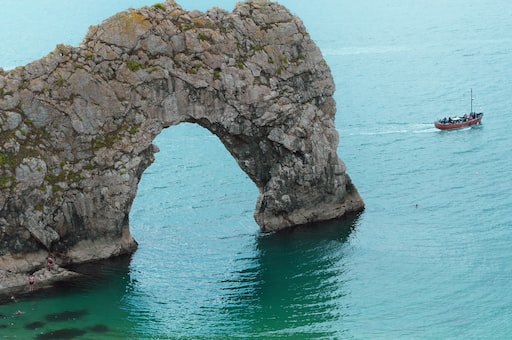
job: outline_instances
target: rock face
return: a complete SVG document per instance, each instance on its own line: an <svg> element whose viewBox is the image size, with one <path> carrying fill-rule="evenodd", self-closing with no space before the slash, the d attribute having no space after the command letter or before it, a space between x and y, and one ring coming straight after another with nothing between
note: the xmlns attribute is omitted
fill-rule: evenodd
<svg viewBox="0 0 512 340"><path fill-rule="evenodd" d="M46 57L10 71L0 70L0 262L2 266L27 271L42 264L37 260L26 262L27 254L55 254L62 264L99 259L134 251L136 243L130 234L128 216L142 173L154 160L154 153L158 151L151 141L165 128L184 122L196 123L212 132L218 137L259 189L254 217L264 232L315 221L329 220L363 209L363 202L345 171L345 164L337 157L338 134L334 127L335 103L333 99L334 83L328 66L300 20L279 4L255 0L237 4L231 13L215 7L206 12L185 11L173 1L120 13L91 28L79 47L60 45Z"/></svg>

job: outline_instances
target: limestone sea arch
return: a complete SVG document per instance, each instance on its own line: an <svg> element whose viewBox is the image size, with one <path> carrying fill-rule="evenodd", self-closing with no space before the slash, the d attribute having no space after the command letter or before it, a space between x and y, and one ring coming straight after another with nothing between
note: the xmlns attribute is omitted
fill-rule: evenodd
<svg viewBox="0 0 512 340"><path fill-rule="evenodd" d="M133 251L137 245L130 233L128 216L142 173L153 161L157 149L152 142L162 129L184 122L198 124L215 134L259 189L254 218L264 233L306 223L333 219L364 209L364 204L337 154L338 134L334 125L335 112L334 83L328 66L299 18L277 3L254 0L238 3L231 13L215 7L205 12L184 10L173 1L121 12L91 28L78 47L60 45L45 57L13 70L0 70L0 261L5 269L16 264L18 270L28 270L37 264L42 254L53 253L64 263L94 260Z"/></svg>

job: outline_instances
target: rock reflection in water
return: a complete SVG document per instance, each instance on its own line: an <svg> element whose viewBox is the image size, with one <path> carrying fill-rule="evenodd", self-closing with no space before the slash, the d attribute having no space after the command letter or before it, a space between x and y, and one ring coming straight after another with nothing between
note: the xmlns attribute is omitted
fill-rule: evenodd
<svg viewBox="0 0 512 340"><path fill-rule="evenodd" d="M323 324L343 319L344 302L343 297L344 283L347 279L344 267L344 258L347 252L346 242L358 221L357 216L349 219L302 226L270 235L259 236L256 242L258 253L254 259L245 259L249 262L243 272L233 273L233 280L225 283L225 303L229 314L233 316L242 332L247 335L268 334L286 336L300 335L307 337L330 337L335 335L328 327L322 328Z"/></svg>

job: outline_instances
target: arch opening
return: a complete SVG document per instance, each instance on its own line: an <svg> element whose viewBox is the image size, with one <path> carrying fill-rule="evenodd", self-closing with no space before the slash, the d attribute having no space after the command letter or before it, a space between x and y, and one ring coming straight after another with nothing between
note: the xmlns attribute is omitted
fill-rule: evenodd
<svg viewBox="0 0 512 340"><path fill-rule="evenodd" d="M155 223L164 228L173 227L182 229L201 228L205 225L217 229L231 228L233 224L244 224L235 228L255 231L255 225L252 214L258 191L254 184L240 168L237 163L216 136L197 124L181 123L163 130L153 141L160 151L155 154L155 161L144 172L139 183L136 196L130 211L130 222L132 233L140 243L142 235L137 232L138 228L149 228Z"/></svg>

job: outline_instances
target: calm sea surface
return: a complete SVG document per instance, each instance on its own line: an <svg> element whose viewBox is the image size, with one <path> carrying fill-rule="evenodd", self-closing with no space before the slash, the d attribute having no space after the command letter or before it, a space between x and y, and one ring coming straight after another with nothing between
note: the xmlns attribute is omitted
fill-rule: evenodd
<svg viewBox="0 0 512 340"><path fill-rule="evenodd" d="M34 293L0 305L0 338L39 339L67 338L90 339L239 338L305 338L392 339L401 338L502 339L512 337L512 141L509 125L512 103L512 2L508 0L389 0L330 0L308 1L285 0L281 2L302 18L323 53L335 77L338 112L335 120L340 136L339 153L368 208L353 220L269 235L260 234L252 216L258 190L241 170L216 137L198 126L183 124L166 130L154 141L161 149L154 164L144 173L131 214L131 229L140 246L133 256L81 268L88 280L59 284L56 289ZM151 1L5 0L0 2L0 66L6 70L46 55L58 43L77 45L89 27L121 10L155 3ZM475 98L474 107L485 112L482 126L449 132L436 131L432 123L437 117L469 111L471 87ZM214 5L231 10L235 0L181 1L183 8L204 10ZM20 308L25 314L13 315Z"/></svg>

